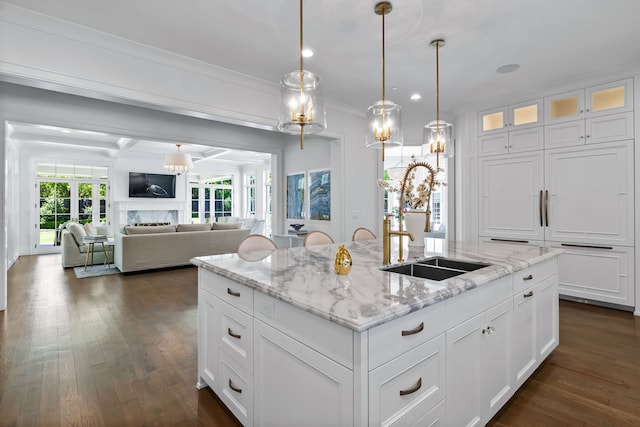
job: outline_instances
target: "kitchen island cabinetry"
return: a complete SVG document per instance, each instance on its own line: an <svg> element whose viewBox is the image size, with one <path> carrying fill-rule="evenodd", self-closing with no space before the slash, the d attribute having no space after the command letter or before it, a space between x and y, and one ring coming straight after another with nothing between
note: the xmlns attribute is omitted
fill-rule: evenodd
<svg viewBox="0 0 640 427"><path fill-rule="evenodd" d="M210 386L243 425L270 426L318 425L347 426L450 425L469 422L486 423L515 392L513 313L515 297L514 279L518 273L530 274L538 266L544 266L545 271L557 271L558 249L512 246L505 252L506 245L481 242L468 245L450 243L448 256L487 263L487 267L438 282L379 270L383 244L375 241L346 243L355 264L349 277L340 277L331 271L337 244L311 248L278 249L264 260L257 262L242 261L236 254L196 258L192 261L199 266L199 387Z"/></svg>

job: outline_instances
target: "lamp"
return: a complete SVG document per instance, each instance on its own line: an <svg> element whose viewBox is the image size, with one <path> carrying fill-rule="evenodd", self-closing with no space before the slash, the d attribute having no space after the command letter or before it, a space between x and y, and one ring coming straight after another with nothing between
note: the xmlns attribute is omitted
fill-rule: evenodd
<svg viewBox="0 0 640 427"><path fill-rule="evenodd" d="M304 133L313 134L323 131L326 127L326 116L320 76L303 69L303 0L299 1L300 16L300 48L299 59L300 69L287 74L281 80L278 130L287 133L300 135L300 148L304 149Z"/></svg>
<svg viewBox="0 0 640 427"><path fill-rule="evenodd" d="M436 120L431 122L424 127L422 151L422 156L425 157L435 153L436 157L436 169L439 169L439 156L442 154L444 158L453 156L453 125L440 119L439 98L439 48L445 46L445 42L442 38L431 41L431 46L435 48L436 52Z"/></svg>
<svg viewBox="0 0 640 427"><path fill-rule="evenodd" d="M400 146L400 161L393 166L387 169L387 173L390 179L399 183L403 177L405 172L408 165L404 162L403 157L403 148L404 147Z"/></svg>
<svg viewBox="0 0 640 427"><path fill-rule="evenodd" d="M193 168L193 164L191 156L189 154L180 152L181 144L176 144L178 151L176 152L170 153L165 156L164 167L168 169L168 171L175 173L179 176L183 173L187 172Z"/></svg>
<svg viewBox="0 0 640 427"><path fill-rule="evenodd" d="M385 152L384 154L385 145L402 145L401 118L400 113L401 107L393 102L385 99L385 15L391 12L392 6L390 2L384 1L376 4L374 10L377 15L381 15L382 19L382 100L375 103L368 108L367 113L367 121L369 128L366 134L365 145L370 148L382 149L382 161L384 161Z"/></svg>

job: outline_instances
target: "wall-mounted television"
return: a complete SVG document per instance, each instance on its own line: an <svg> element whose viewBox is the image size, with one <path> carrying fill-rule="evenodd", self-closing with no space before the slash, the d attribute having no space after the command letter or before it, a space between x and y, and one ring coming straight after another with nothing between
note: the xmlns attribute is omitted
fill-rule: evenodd
<svg viewBox="0 0 640 427"><path fill-rule="evenodd" d="M176 179L175 175L129 172L129 197L136 198L175 198Z"/></svg>

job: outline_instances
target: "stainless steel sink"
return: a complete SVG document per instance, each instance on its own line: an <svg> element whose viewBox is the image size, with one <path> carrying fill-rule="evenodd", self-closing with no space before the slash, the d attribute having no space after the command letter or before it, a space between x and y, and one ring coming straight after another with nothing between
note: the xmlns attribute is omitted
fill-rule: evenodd
<svg viewBox="0 0 640 427"><path fill-rule="evenodd" d="M491 264L457 260L438 256L431 258L410 263L395 266L385 267L382 269L385 271L427 279L437 281L443 280L463 274L468 272L478 270Z"/></svg>

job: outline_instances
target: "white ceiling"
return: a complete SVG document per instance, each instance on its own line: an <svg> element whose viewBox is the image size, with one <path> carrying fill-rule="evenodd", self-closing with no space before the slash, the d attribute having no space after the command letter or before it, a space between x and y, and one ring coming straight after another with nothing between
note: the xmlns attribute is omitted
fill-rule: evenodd
<svg viewBox="0 0 640 427"><path fill-rule="evenodd" d="M125 136L82 130L40 125L11 122L8 127L8 138L19 145L21 149L34 150L41 149L45 146L53 146L59 153L65 148L69 148L77 153L79 149L90 151L107 158L132 155L136 158L142 158L152 156L163 159L166 154L178 150L172 141L156 141L132 138ZM239 167L246 165L262 165L270 163L271 154L220 148L190 143L181 146L180 150L191 155L197 169L201 161L209 168L218 168L226 166Z"/></svg>
<svg viewBox="0 0 640 427"><path fill-rule="evenodd" d="M445 38L446 46L440 50L440 90L442 117L446 119L464 107L513 93L540 90L575 78L640 64L640 0L394 0L392 12L386 16L386 97L401 105L407 114L424 115L427 123L435 114L435 51L428 43L435 38ZM294 0L108 0L7 0L13 4L144 44L274 82L298 67L298 2ZM305 67L323 77L326 97L364 110L381 97L381 18L373 12L376 0L306 0L304 7L304 43L316 53L305 62ZM521 65L519 71L507 74L496 74L497 67L513 63ZM422 94L422 100L410 102L409 97L414 91Z"/></svg>

